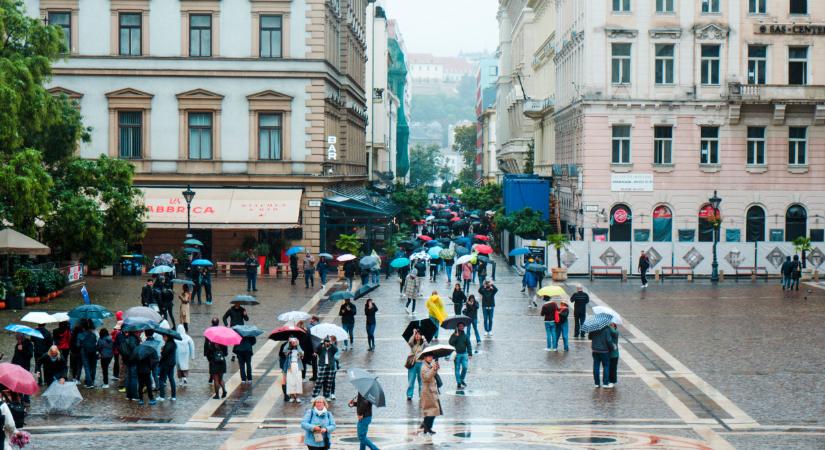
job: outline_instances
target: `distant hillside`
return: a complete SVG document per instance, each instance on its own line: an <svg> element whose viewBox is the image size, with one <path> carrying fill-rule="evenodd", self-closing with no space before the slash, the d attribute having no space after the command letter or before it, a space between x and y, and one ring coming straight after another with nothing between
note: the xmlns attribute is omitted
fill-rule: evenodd
<svg viewBox="0 0 825 450"><path fill-rule="evenodd" d="M416 135L417 131L427 129L422 125L436 122L441 125L441 146L447 145L447 138L446 134L449 126L458 122L468 120L475 121L476 83L472 77L467 76L463 78L456 88L445 90L448 92L452 90L453 94L432 95L428 94L416 94L426 89L417 89L415 84L412 89L411 122L420 125L411 127L411 142L422 140L431 140L432 136Z"/></svg>

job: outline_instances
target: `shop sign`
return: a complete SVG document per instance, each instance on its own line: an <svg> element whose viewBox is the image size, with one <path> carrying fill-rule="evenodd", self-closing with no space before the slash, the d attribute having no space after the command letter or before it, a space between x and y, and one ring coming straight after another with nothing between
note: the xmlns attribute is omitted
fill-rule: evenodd
<svg viewBox="0 0 825 450"><path fill-rule="evenodd" d="M635 173L623 174L615 173L611 175L611 191L616 192L653 192L653 173Z"/></svg>
<svg viewBox="0 0 825 450"><path fill-rule="evenodd" d="M825 24L806 24L784 23L775 23L771 24L755 24L755 34L804 35L825 35Z"/></svg>
<svg viewBox="0 0 825 450"><path fill-rule="evenodd" d="M329 146L327 150L327 160L333 161L337 159L337 150L335 146L337 142L337 136L327 136L327 142Z"/></svg>
<svg viewBox="0 0 825 450"><path fill-rule="evenodd" d="M82 279L83 275L83 264L77 264L68 267L67 274L67 283L71 284L78 281Z"/></svg>
<svg viewBox="0 0 825 450"><path fill-rule="evenodd" d="M302 191L298 189L239 189L201 188L196 190L196 195L191 205L191 224L297 224ZM143 191L146 208L146 223L187 224L187 206L178 189L166 188L144 187Z"/></svg>
<svg viewBox="0 0 825 450"><path fill-rule="evenodd" d="M628 218L628 214L626 210L622 208L619 208L614 211L614 222L620 224L622 224L626 222Z"/></svg>

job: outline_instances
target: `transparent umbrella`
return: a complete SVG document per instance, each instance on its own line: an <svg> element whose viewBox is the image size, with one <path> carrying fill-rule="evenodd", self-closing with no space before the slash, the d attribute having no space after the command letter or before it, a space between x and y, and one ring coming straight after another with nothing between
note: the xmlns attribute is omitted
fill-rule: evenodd
<svg viewBox="0 0 825 450"><path fill-rule="evenodd" d="M46 391L41 396L47 400L47 409L49 413L70 413L71 409L83 400L83 396L79 393L76 382L66 382L62 384L56 381L52 383Z"/></svg>

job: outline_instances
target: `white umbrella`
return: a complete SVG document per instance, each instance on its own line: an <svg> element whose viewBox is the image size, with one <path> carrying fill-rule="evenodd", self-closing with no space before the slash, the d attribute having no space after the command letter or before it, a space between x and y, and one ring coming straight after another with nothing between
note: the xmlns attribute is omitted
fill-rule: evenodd
<svg viewBox="0 0 825 450"><path fill-rule="evenodd" d="M430 255L425 252L419 252L410 256L411 261L412 260L423 260L428 261L431 259Z"/></svg>
<svg viewBox="0 0 825 450"><path fill-rule="evenodd" d="M45 312L28 312L20 321L37 324L42 324L55 323L59 321L53 317L53 316Z"/></svg>
<svg viewBox="0 0 825 450"><path fill-rule="evenodd" d="M343 262L350 261L356 259L357 257L351 254L343 254L345 255L340 255L337 259L338 261Z"/></svg>
<svg viewBox="0 0 825 450"><path fill-rule="evenodd" d="M307 320L311 318L311 315L303 311L292 311L283 313L278 316L278 320L282 321L291 322L295 322L303 320Z"/></svg>
<svg viewBox="0 0 825 450"><path fill-rule="evenodd" d="M425 218L426 221L430 221L435 219L435 216L431 215L430 215Z"/></svg>
<svg viewBox="0 0 825 450"><path fill-rule="evenodd" d="M54 313L50 315L53 317L56 322L69 322L70 318L66 312L57 312L59 313Z"/></svg>
<svg viewBox="0 0 825 450"><path fill-rule="evenodd" d="M624 325L621 316L613 309L606 306L595 306L592 308L594 314L607 314L612 317L611 322L617 325Z"/></svg>
<svg viewBox="0 0 825 450"><path fill-rule="evenodd" d="M66 382L63 384L54 381L42 395L47 401L49 412L69 413L73 407L82 401L83 399L77 388L77 382Z"/></svg>
<svg viewBox="0 0 825 450"><path fill-rule="evenodd" d="M339 326L331 323L321 323L312 327L310 331L312 335L322 339L328 336L334 336L340 341L349 339L349 336L346 330Z"/></svg>
<svg viewBox="0 0 825 450"><path fill-rule="evenodd" d="M473 255L470 254L462 256L455 260L455 264L459 265L467 263L471 261Z"/></svg>

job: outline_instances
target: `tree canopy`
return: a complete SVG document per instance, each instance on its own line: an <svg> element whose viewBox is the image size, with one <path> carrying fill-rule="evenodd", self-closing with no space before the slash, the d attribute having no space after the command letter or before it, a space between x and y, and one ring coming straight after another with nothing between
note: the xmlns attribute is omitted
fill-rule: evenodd
<svg viewBox="0 0 825 450"><path fill-rule="evenodd" d="M548 233L552 232L552 227L549 222L544 220L541 213L530 208L524 208L514 213L507 215L502 210L495 215L495 225L497 229L504 229L524 238L531 239L543 238Z"/></svg>
<svg viewBox="0 0 825 450"><path fill-rule="evenodd" d="M436 145L427 145L429 146L415 145L410 152L410 172L409 185L413 187L429 186L435 182L439 173L439 168L442 164L442 159L440 148Z"/></svg>
<svg viewBox="0 0 825 450"><path fill-rule="evenodd" d="M399 223L404 224L408 224L411 220L419 218L427 206L428 202L428 197L426 189L422 187L412 188L399 183L395 185L395 189L390 198L402 208L401 212L397 215Z"/></svg>
<svg viewBox="0 0 825 450"><path fill-rule="evenodd" d="M479 210L484 211L491 210L496 211L502 204L502 186L497 183L490 183L478 187L470 186L462 188L461 200L469 210Z"/></svg>

